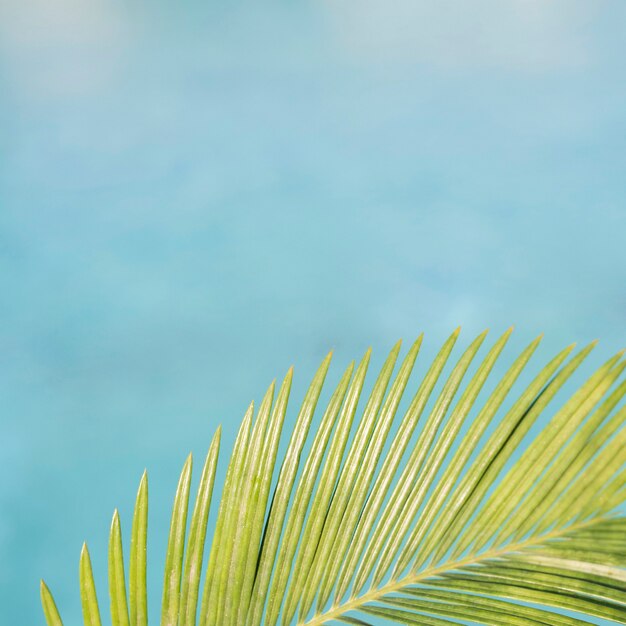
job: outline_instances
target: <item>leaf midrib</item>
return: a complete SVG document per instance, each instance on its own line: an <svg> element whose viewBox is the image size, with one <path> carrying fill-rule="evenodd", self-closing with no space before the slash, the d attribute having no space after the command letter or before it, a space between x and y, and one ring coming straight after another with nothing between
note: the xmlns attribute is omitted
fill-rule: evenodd
<svg viewBox="0 0 626 626"><path fill-rule="evenodd" d="M330 620L335 619L350 611L357 610L363 605L377 600L388 594L400 590L405 587L449 571L484 561L532 547L539 547L549 540L559 538L586 527L607 521L610 517L602 516L580 523L571 525L538 537L533 537L527 540L508 545L502 548L471 555L463 559L445 563L443 565L425 569L415 574L410 574L396 581L392 580L383 586L351 599L344 603L333 606L324 613L316 615L306 622L299 621L296 626L320 626Z"/></svg>

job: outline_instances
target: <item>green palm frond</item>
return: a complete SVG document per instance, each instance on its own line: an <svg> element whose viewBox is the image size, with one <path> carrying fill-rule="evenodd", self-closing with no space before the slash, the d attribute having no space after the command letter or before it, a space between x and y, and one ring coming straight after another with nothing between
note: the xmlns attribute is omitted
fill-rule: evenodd
<svg viewBox="0 0 626 626"><path fill-rule="evenodd" d="M396 370L401 344L394 346L366 398L361 398L370 359L369 350L358 365L349 365L322 411L317 428L311 428L331 357L325 358L306 393L282 458L278 456L292 379L290 369L277 393L272 383L255 414L252 404L244 416L226 472L212 542L204 570L205 538L220 445L219 429L210 445L191 516L188 520L192 459L185 461L174 501L166 559L161 618L162 626L251 626L400 623L439 626L469 622L497 626L538 625L571 626L599 618L626 624L626 518L618 512L626 500L626 383L621 352L602 365L564 402L553 400L594 347L592 343L575 354L573 345L558 353L519 393L516 384L541 340L534 340L513 362L499 381L489 381L488 399L478 400L510 336L509 330L479 359L486 332L473 341L455 364L449 360L459 332L455 331L442 347L400 417L396 420L423 338L417 339ZM114 512L109 545L109 595L112 626L147 626L146 553L148 490L145 473L139 487L132 526L128 589L126 583L119 515ZM84 545L80 560L80 589L85 625L100 626L101 620L89 553ZM52 596L42 581L42 603L48 626L63 624ZM549 412L551 416L542 429L532 427Z"/></svg>

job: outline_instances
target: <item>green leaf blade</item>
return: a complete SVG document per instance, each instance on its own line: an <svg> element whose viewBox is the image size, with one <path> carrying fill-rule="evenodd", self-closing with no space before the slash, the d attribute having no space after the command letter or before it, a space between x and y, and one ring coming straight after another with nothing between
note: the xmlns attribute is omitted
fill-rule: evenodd
<svg viewBox="0 0 626 626"><path fill-rule="evenodd" d="M201 477L189 531L189 536L182 585L179 615L180 626L195 626L205 540L209 513L215 477L221 437L221 428L217 429L208 451Z"/></svg>
<svg viewBox="0 0 626 626"><path fill-rule="evenodd" d="M53 597L49 589L42 579L40 582L40 591L42 607L47 624L47 626L63 626L63 623Z"/></svg>
<svg viewBox="0 0 626 626"><path fill-rule="evenodd" d="M130 622L131 626L147 626L148 620L147 597L147 535L148 513L148 481L147 472L143 472L136 498L132 525L129 576L129 588Z"/></svg>
<svg viewBox="0 0 626 626"><path fill-rule="evenodd" d="M86 543L84 543L81 551L79 567L79 579L81 600L84 622L85 626L101 626L101 621L97 597L90 556L88 550Z"/></svg>
<svg viewBox="0 0 626 626"><path fill-rule="evenodd" d="M227 468L205 573L203 567L206 532L216 475L220 438L219 428L208 449L187 534L192 460L190 454L180 475L172 510L163 591L161 626L291 626L297 614L299 626L319 626L338 622L366 626L379 622L436 626L471 622L494 626L583 626L604 619L626 624L626 519L621 508L626 501L626 363L621 352L598 367L572 392L565 385L593 350L593 343L571 356L573 345L558 353L505 405L541 340L533 341L493 380L511 331L506 332L478 359L487 332L474 339L455 362L447 365L458 336L458 328L440 349L414 392L411 375L422 341L421 335L400 360L400 342L392 348L369 391L363 392L371 355L369 349L356 369L351 362L326 400L317 425L311 429L330 363L330 353L318 369L300 407L283 454L280 445L293 378L290 368L275 399L273 382L255 415L252 403L242 421ZM145 471L137 493L131 537L129 587L127 596L120 519L115 510L109 535L108 564L112 626L147 626L147 478ZM81 602L85 626L102 626L90 557L85 544L81 553L79 575ZM63 626L52 596L42 580L41 599L47 626ZM397 418L404 396L413 396L403 416ZM201 576L204 586L197 620ZM533 429L541 417L542 428Z"/></svg>
<svg viewBox="0 0 626 626"><path fill-rule="evenodd" d="M192 456L189 455L183 467L176 491L174 502L169 534L165 568L163 592L161 626L177 626L180 602L180 595L185 537L192 464Z"/></svg>
<svg viewBox="0 0 626 626"><path fill-rule="evenodd" d="M129 626L129 613L127 601L123 554L121 528L119 514L116 508L113 517L110 531L109 546L109 588L111 617L113 626Z"/></svg>

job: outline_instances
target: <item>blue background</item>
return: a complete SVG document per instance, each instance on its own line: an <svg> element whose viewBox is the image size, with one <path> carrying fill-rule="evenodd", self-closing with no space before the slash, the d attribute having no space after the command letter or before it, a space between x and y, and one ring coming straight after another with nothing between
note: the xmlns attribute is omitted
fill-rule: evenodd
<svg viewBox="0 0 626 626"><path fill-rule="evenodd" d="M571 341L602 340L586 372L626 343L625 217L626 167L626 6L623 2L529 1L486 2L346 0L340 3L216 3L212 6L122 3L111 0L3 0L0 9L0 623L43 624L37 591L40 576L50 584L67 624L79 623L77 560L82 540L89 541L105 610L106 537L113 507L119 506L127 535L136 485L145 466L150 473L151 612L156 618L170 502L179 470L189 449L201 458L218 423L223 424L226 453L247 403L293 363L297 367L292 399L297 403L314 369L330 347L337 351L330 379L336 382L341 367L373 345L376 365L395 341L426 331L422 365L456 325L463 324L462 345L487 326L497 333L516 324L507 359L542 330L546 335L535 366Z"/></svg>

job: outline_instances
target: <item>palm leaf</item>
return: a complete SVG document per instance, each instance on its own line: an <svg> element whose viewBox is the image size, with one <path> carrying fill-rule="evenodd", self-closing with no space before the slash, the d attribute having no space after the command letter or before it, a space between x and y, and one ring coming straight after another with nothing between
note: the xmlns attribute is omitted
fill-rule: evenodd
<svg viewBox="0 0 626 626"><path fill-rule="evenodd" d="M622 352L606 362L558 407L555 399L594 347L594 343L573 354L571 345L540 369L523 390L516 385L540 343L538 337L515 359L499 381L491 377L509 340L509 330L479 359L486 332L475 339L455 363L448 363L458 337L457 329L444 344L398 419L422 342L419 337L396 369L401 344L394 346L366 398L362 399L371 351L347 368L321 414L318 427L309 435L330 363L330 354L316 373L297 415L282 458L278 456L293 375L290 369L275 398L273 382L255 414L253 404L245 414L225 476L212 543L203 575L206 530L220 444L219 429L210 445L187 534L192 458L186 460L175 496L166 560L161 619L162 626L280 626L343 623L366 626L381 622L439 626L469 622L497 626L592 624L597 617L626 625L626 518L619 512L626 499L626 415ZM126 586L120 518L114 513L109 546L109 588L112 625L147 626L146 557L148 492L145 473L138 492L132 528L128 595ZM80 560L80 587L85 625L99 626L101 621L89 554L85 545ZM42 580L41 597L48 626L63 624L51 593ZM548 420L540 429L538 419Z"/></svg>

